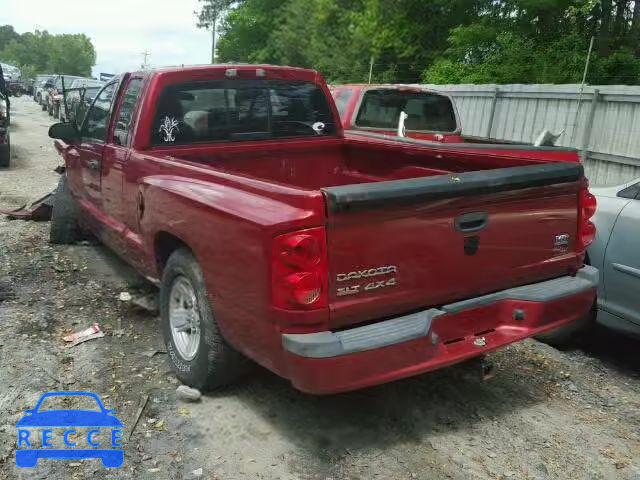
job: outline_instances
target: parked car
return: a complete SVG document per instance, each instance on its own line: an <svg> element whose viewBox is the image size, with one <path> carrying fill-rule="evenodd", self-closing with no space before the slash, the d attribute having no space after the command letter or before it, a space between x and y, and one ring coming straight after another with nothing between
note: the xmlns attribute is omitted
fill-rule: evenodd
<svg viewBox="0 0 640 480"><path fill-rule="evenodd" d="M66 103L60 100L59 120L64 121L69 121L76 122L80 125L86 111L100 89L106 83L93 79L80 78L73 81L68 89L65 88Z"/></svg>
<svg viewBox="0 0 640 480"><path fill-rule="evenodd" d="M590 264L598 268L603 273L598 290L597 322L611 328L640 336L640 178L626 184L614 187L602 188L594 188L593 192L598 200L598 207L593 220L598 229L598 233L588 252Z"/></svg>
<svg viewBox="0 0 640 480"><path fill-rule="evenodd" d="M10 96L19 97L23 96L21 95L26 92L26 89L23 81L12 81L7 84L7 91Z"/></svg>
<svg viewBox="0 0 640 480"><path fill-rule="evenodd" d="M46 96L47 110L50 116L57 118L60 116L60 109L63 96L63 88L71 85L76 79L80 79L83 77L64 75L57 75L54 81L53 87L48 90L48 95Z"/></svg>
<svg viewBox="0 0 640 480"><path fill-rule="evenodd" d="M45 86L48 82L52 82L54 75L48 74L44 74L40 75L37 75L34 81L33 99L40 105L42 101L42 93Z"/></svg>
<svg viewBox="0 0 640 480"><path fill-rule="evenodd" d="M485 146L482 156L408 139L345 138L329 90L318 72L298 68L248 65L214 65L131 73L109 82L98 94L79 131L70 123L56 123L48 131L67 166L54 199L50 237L53 243L74 243L80 229L88 229L160 288L161 325L169 358L181 382L200 388L212 388L235 381L246 368L245 356L283 376L303 391L319 394L353 390L449 366L534 335L572 323L587 313L596 297L597 269L584 265L585 250L595 234L589 217L595 207L576 150L527 149L535 160L503 153L500 146Z"/></svg>
<svg viewBox="0 0 640 480"><path fill-rule="evenodd" d="M453 98L447 94L413 85L393 85L348 84L332 86L331 90L339 112L344 130L353 133L358 132L362 134L370 133L388 136L399 136L428 141L443 143L459 143L521 145L530 145L522 142L513 142L483 137L463 135L463 127ZM546 139L544 144L549 144L549 139Z"/></svg>
<svg viewBox="0 0 640 480"><path fill-rule="evenodd" d="M43 111L49 111L49 97L51 93L55 87L55 77L47 81L46 80L42 86L40 101L40 105Z"/></svg>
<svg viewBox="0 0 640 480"><path fill-rule="evenodd" d="M592 327L596 323L620 332L640 337L640 265L640 257L637 246L637 239L640 235L640 178L622 185L602 188L593 188L592 192L597 199L597 207L593 220L597 230L596 238L587 251L587 262L601 272L597 298L591 312L580 321L566 327L541 335L539 339L548 343L560 346L573 341Z"/></svg>

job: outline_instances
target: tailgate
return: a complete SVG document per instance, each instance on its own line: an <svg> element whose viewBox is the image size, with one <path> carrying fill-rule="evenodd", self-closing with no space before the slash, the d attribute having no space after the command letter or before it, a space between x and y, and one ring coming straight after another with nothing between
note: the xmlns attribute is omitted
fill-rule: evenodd
<svg viewBox="0 0 640 480"><path fill-rule="evenodd" d="M550 163L449 175L325 188L328 216L327 235L330 277L329 282L330 321L333 328L379 319L420 308L429 307L566 274L576 265L575 241L578 219L578 193L584 168L576 163Z"/></svg>

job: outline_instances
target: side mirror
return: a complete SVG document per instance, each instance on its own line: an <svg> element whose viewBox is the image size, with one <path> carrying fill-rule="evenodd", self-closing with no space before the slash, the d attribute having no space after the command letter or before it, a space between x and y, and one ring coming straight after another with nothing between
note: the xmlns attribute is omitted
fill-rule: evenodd
<svg viewBox="0 0 640 480"><path fill-rule="evenodd" d="M79 139L79 135L78 131L74 125L70 123L56 123L51 125L48 132L49 137L54 139L58 139L63 141L67 143L73 143Z"/></svg>

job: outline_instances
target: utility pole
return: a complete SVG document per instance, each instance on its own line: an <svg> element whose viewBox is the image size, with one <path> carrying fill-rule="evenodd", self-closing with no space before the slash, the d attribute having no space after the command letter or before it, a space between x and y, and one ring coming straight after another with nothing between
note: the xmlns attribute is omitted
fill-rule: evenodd
<svg viewBox="0 0 640 480"><path fill-rule="evenodd" d="M216 64L217 42L217 18L214 18L212 24L212 57L212 64Z"/></svg>
<svg viewBox="0 0 640 480"><path fill-rule="evenodd" d="M374 57L372 56L370 60L370 64L369 73L368 82L370 85L372 81L372 77L374 62Z"/></svg>
<svg viewBox="0 0 640 480"><path fill-rule="evenodd" d="M217 23L232 6L235 2L232 0L199 0L201 7L199 11L195 11L194 13L197 19L196 27L211 30L212 37L211 58L212 63L216 63L217 58Z"/></svg>
<svg viewBox="0 0 640 480"><path fill-rule="evenodd" d="M584 69L581 83L579 93L574 122L573 130L571 138L572 142L575 137L577 133L577 125L579 117L583 95L591 57L594 44L595 37L593 35L591 38Z"/></svg>
<svg viewBox="0 0 640 480"><path fill-rule="evenodd" d="M144 70L148 67L148 62L147 62L149 55L150 57L150 52L147 50L144 51L140 53L143 57L143 62L141 66L141 69Z"/></svg>

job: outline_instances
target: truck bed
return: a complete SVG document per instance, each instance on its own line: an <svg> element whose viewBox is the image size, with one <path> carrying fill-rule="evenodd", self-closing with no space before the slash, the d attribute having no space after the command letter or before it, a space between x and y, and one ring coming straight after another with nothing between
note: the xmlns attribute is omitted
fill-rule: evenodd
<svg viewBox="0 0 640 480"><path fill-rule="evenodd" d="M208 165L218 170L309 190L317 190L328 187L445 175L549 163L551 159L544 159L544 152L537 152L538 158L525 158L516 155L510 150L500 153L488 150L467 150L450 147L435 148L419 145L404 145L399 142L388 141L376 143L364 138L337 141L332 139L328 140L289 142L285 147L263 144L260 152L250 148L229 148L222 152L208 148L190 148L183 151L172 151L171 155L187 161ZM575 151L561 159L565 162L570 159L578 161Z"/></svg>
<svg viewBox="0 0 640 480"><path fill-rule="evenodd" d="M186 161L210 166L215 170L265 181L304 191L321 191L325 199L327 243L329 259L330 324L336 328L428 306L438 305L571 273L580 261L574 247L578 222L578 196L583 167L577 162L550 162L540 158L526 158L447 148L437 149L394 142L380 143L353 140L288 142L286 150L263 144L260 151L231 146L223 152L192 149L172 154Z"/></svg>

